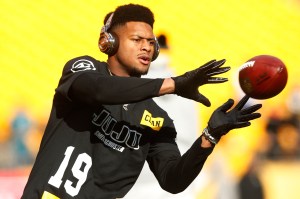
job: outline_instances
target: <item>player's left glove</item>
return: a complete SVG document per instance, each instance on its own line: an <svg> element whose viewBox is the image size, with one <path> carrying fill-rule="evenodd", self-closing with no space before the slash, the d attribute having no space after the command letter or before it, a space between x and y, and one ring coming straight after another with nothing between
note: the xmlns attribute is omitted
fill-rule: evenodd
<svg viewBox="0 0 300 199"><path fill-rule="evenodd" d="M227 111L233 106L234 102L231 98L225 103L214 111L208 122L208 126L203 132L205 137L210 141L215 144L218 142L223 135L227 134L230 130L249 126L252 124L248 121L261 117L261 113L254 113L262 107L262 104L256 104L243 109L244 105L245 105L249 98L248 96L244 96L239 102L231 111Z"/></svg>
<svg viewBox="0 0 300 199"><path fill-rule="evenodd" d="M174 77L172 77L175 83L175 91L174 93L185 98L191 99L198 102L202 103L204 105L209 107L211 104L208 98L207 98L198 91L199 86L210 83L222 83L228 81L228 79L227 78L217 77L212 77L212 76L224 73L230 70L230 67L225 67L221 68L221 66L225 63L225 59L219 60L221 61L212 60L203 65L196 69L188 72L180 76Z"/></svg>

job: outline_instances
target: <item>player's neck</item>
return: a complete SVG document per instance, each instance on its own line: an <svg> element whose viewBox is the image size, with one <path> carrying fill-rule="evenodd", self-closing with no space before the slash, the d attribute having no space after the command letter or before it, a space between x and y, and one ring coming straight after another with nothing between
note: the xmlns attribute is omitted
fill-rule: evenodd
<svg viewBox="0 0 300 199"><path fill-rule="evenodd" d="M131 76L128 73L118 62L114 61L114 59L109 58L107 61L108 66L107 68L110 74L116 76L127 77Z"/></svg>

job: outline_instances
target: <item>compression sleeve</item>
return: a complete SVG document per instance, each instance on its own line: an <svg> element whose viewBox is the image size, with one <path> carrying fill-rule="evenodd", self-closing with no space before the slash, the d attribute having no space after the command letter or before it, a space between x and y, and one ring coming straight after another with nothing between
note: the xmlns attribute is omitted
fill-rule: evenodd
<svg viewBox="0 0 300 199"><path fill-rule="evenodd" d="M164 79L149 79L130 77L124 77L110 76L107 70L107 63L103 62L100 62L89 56L82 56L69 60L65 65L63 71L62 76L56 89L58 93L69 101L80 103L92 106L102 104L110 104L108 105L130 103L139 101L157 96L162 85Z"/></svg>
<svg viewBox="0 0 300 199"><path fill-rule="evenodd" d="M161 86L163 82L163 79L149 79L130 77L104 76L100 76L96 73L84 73L77 77L72 84L69 91L69 96L72 100L90 105L109 104L111 105L114 104L131 103L158 96L159 91Z"/></svg>
<svg viewBox="0 0 300 199"><path fill-rule="evenodd" d="M175 194L184 191L192 182L196 178L200 172L207 158L212 152L214 148L201 148L201 136L193 143L192 147L183 155L181 157L177 150L166 150L154 155L147 160L151 169L158 181L161 187L165 190L171 193ZM161 146L154 146L157 147L162 147L166 144L161 142Z"/></svg>

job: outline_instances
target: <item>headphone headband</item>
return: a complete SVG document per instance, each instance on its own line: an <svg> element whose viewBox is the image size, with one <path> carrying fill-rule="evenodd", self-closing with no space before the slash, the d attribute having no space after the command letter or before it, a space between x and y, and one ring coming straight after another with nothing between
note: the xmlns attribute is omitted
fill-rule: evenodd
<svg viewBox="0 0 300 199"><path fill-rule="evenodd" d="M107 32L111 25L111 23L114 13L112 13L108 19L105 24L101 29L101 33Z"/></svg>

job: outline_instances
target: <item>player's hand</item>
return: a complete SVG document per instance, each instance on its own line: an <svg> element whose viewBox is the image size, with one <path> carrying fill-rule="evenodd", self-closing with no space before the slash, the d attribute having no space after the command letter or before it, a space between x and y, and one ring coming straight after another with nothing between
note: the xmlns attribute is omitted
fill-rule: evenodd
<svg viewBox="0 0 300 199"><path fill-rule="evenodd" d="M225 63L225 59L219 60L221 61L212 60L194 70L187 72L181 76L173 77L173 79L175 82L175 91L174 93L185 98L191 99L201 103L206 106L209 107L211 104L208 98L207 98L198 91L199 86L210 83L212 84L217 83L222 83L228 81L228 79L227 78L217 77L212 77L212 76L224 73L230 70L230 67L225 67L221 68L221 66Z"/></svg>
<svg viewBox="0 0 300 199"><path fill-rule="evenodd" d="M230 130L240 128L246 127L251 125L250 120L253 120L258 118L261 117L261 113L255 113L255 111L259 110L262 106L262 104L257 104L247 107L243 109L244 105L245 105L249 98L248 96L244 96L239 102L232 110L228 111L232 106L233 106L234 102L231 98L225 103L214 111L212 115L209 120L207 129L209 134L216 140L216 142L224 135L228 133Z"/></svg>

